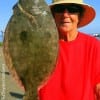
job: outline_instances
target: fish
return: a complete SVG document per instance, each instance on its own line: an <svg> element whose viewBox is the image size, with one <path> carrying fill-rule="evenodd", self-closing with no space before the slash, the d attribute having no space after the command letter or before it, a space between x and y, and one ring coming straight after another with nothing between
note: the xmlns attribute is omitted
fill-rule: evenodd
<svg viewBox="0 0 100 100"><path fill-rule="evenodd" d="M6 26L5 33L4 31L3 50L5 62L12 77L23 90L25 93L23 97L23 100L39 100L38 92L42 85L48 84L47 83L55 68L57 60L58 52L58 47L59 49L58 42L58 32L56 28L55 22L54 20L50 9L46 2L43 0L19 0L13 7L13 13L8 22Z"/></svg>

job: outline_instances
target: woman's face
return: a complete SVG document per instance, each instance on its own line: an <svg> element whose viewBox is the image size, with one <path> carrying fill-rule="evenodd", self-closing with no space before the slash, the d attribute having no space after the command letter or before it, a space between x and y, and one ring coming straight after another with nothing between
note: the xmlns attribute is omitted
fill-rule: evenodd
<svg viewBox="0 0 100 100"><path fill-rule="evenodd" d="M54 17L56 25L59 31L60 32L64 32L64 33L72 31L77 29L77 27L79 20L78 13L69 13L66 9L64 12L60 13L54 13Z"/></svg>
<svg viewBox="0 0 100 100"><path fill-rule="evenodd" d="M77 29L77 26L79 22L80 12L83 12L83 8L78 5L75 4L61 5L60 4L55 6L52 8L53 15L57 26L59 32L62 33L63 32L64 33L73 31Z"/></svg>

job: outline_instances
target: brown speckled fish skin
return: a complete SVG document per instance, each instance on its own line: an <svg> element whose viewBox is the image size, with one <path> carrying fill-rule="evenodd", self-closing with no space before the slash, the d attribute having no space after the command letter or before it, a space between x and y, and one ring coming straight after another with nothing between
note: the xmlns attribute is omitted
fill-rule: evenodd
<svg viewBox="0 0 100 100"><path fill-rule="evenodd" d="M4 45L3 49L4 53L5 61L9 70L11 74L17 81L20 80L24 86L25 90L25 95L23 99L24 100L39 100L37 90L39 86L45 79L47 77L51 74L55 68L56 61L58 53L58 35L54 21L49 8L45 2L46 1L40 0L19 0L19 1L13 8L13 14L8 23L5 31L4 38L4 42L3 40Z"/></svg>

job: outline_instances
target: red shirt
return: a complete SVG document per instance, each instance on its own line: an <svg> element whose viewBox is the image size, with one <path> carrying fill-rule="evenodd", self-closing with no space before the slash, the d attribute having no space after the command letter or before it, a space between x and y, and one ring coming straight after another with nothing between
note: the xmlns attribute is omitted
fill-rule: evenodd
<svg viewBox="0 0 100 100"><path fill-rule="evenodd" d="M100 45L99 40L96 40L95 38L85 34L81 33L79 33L76 39L70 42L62 41L60 39L59 44L59 53L57 63L55 69L53 73L49 78L47 84L42 87L39 91L39 96L40 100L95 100L94 97L94 88L97 83L100 82Z"/></svg>

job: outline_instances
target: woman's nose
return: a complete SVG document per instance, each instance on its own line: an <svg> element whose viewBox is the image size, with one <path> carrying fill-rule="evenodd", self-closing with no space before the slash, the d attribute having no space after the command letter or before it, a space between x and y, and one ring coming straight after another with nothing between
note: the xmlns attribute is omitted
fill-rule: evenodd
<svg viewBox="0 0 100 100"><path fill-rule="evenodd" d="M63 16L68 17L69 17L70 14L69 14L68 10L64 10L63 12Z"/></svg>

